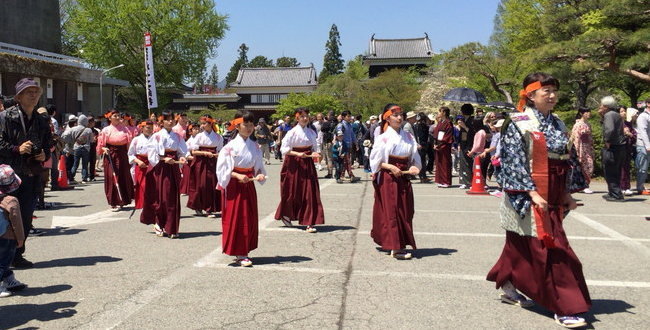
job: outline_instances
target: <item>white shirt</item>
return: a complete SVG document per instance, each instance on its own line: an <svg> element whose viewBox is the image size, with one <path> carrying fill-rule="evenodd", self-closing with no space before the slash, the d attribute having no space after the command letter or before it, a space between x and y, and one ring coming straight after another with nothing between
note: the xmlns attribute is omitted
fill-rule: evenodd
<svg viewBox="0 0 650 330"><path fill-rule="evenodd" d="M194 147L194 136L190 136L186 142L186 144L188 151L188 155L190 154L190 150L195 150L199 147Z"/></svg>
<svg viewBox="0 0 650 330"><path fill-rule="evenodd" d="M127 153L128 157L129 163L133 164L136 158L136 155L148 155L148 145L152 136L147 137L143 134L140 134L132 140Z"/></svg>
<svg viewBox="0 0 650 330"><path fill-rule="evenodd" d="M188 142L188 150L197 150L201 147L205 147L216 148L218 153L223 147L223 138L218 134L213 131L209 133L202 131L192 138L191 137L192 141L191 146Z"/></svg>
<svg viewBox="0 0 650 330"><path fill-rule="evenodd" d="M160 131L152 135L152 137L149 141L148 148L148 159L151 165L152 166L156 166L160 160L160 157L165 155L165 150L172 150L177 151L178 157L184 157L187 153L187 147L184 139L183 139L177 134L173 132L169 132L165 129L161 129Z"/></svg>
<svg viewBox="0 0 650 330"><path fill-rule="evenodd" d="M420 169L422 168L421 159L417 150L417 144L413 135L407 132L402 128L399 133L389 126L388 125L386 131L377 137L375 139L375 143L373 146L369 161L371 170L373 173L377 173L381 168L381 163L389 163L389 156L408 157L410 160L410 166L414 166Z"/></svg>
<svg viewBox="0 0 650 330"><path fill-rule="evenodd" d="M316 128L317 136L317 143L319 146L322 145L323 141L323 134L321 130L322 128L322 124L320 121L316 120L312 123L315 128Z"/></svg>
<svg viewBox="0 0 650 330"><path fill-rule="evenodd" d="M280 151L281 151L282 155L286 155L292 148L297 147L304 147L311 146L313 152L320 153L320 147L316 140L317 140L317 133L312 129L306 126L305 128L298 124L289 131L282 140Z"/></svg>
<svg viewBox="0 0 650 330"><path fill-rule="evenodd" d="M228 185L231 178L231 173L235 167L242 168L253 168L254 176L261 174L267 175L263 163L263 155L258 144L249 138L245 140L238 134L234 139L227 143L220 151L217 161L216 170L217 174L218 188L225 189ZM262 180L260 184L265 183Z"/></svg>

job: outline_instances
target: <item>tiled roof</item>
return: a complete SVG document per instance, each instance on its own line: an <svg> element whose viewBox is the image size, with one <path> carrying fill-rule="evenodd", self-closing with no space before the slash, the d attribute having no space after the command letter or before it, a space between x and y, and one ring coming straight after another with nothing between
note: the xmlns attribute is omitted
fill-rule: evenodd
<svg viewBox="0 0 650 330"><path fill-rule="evenodd" d="M236 81L230 84L230 87L274 87L297 86L317 86L317 81L316 72L314 66L309 67L283 68L244 68L240 69Z"/></svg>
<svg viewBox="0 0 650 330"><path fill-rule="evenodd" d="M421 38L403 39L375 39L373 34L370 41L368 54L364 57L367 59L384 59L407 58L429 58L433 55L430 40L425 32L425 36Z"/></svg>

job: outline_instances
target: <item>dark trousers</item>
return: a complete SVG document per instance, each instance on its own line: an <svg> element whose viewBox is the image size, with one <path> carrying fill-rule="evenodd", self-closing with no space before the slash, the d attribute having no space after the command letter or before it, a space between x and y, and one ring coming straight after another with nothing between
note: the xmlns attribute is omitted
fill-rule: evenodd
<svg viewBox="0 0 650 330"><path fill-rule="evenodd" d="M341 177L344 171L344 159L343 159L339 157L339 158L333 160L335 169L335 179L341 179Z"/></svg>
<svg viewBox="0 0 650 330"><path fill-rule="evenodd" d="M91 144L90 149L88 162L89 162L88 168L90 173L89 176L91 180L95 179L96 173L96 162L97 158L96 149L97 144Z"/></svg>
<svg viewBox="0 0 650 330"><path fill-rule="evenodd" d="M611 145L610 148L602 148L602 158L605 178L608 186L608 194L612 197L620 199L624 198L620 187L621 169L622 168L626 150L625 145Z"/></svg>
<svg viewBox="0 0 650 330"><path fill-rule="evenodd" d="M426 171L427 171L426 167L428 155L427 148L423 146L422 148L418 150L419 155L420 155L422 167L419 173L419 178L424 179L422 178L426 178Z"/></svg>
<svg viewBox="0 0 650 330"><path fill-rule="evenodd" d="M66 168L68 180L72 180L73 179L72 170L74 163L74 154L72 153L70 153L65 155L66 159Z"/></svg>
<svg viewBox="0 0 650 330"><path fill-rule="evenodd" d="M20 187L15 191L10 194L19 200L24 232L27 237L32 226L32 219L34 210L35 202L39 188L40 182L40 176L38 175L31 176L18 174L22 181ZM21 258L23 253L25 252L25 244L23 247L16 249L16 258Z"/></svg>
<svg viewBox="0 0 650 330"><path fill-rule="evenodd" d="M461 149L459 156L459 180L460 184L469 186L471 183L473 175L472 169L473 163L473 158L466 155L469 149Z"/></svg>
<svg viewBox="0 0 650 330"><path fill-rule="evenodd" d="M426 149L427 158L426 165L426 171L431 172L433 172L434 168L435 152L432 145L428 145ZM422 162L423 168L425 165L425 163L423 159Z"/></svg>
<svg viewBox="0 0 650 330"><path fill-rule="evenodd" d="M56 152L52 152L52 166L50 170L50 179L51 179L50 183L51 189L55 189L54 190L58 189L58 184L59 172L58 168L59 158L59 154Z"/></svg>

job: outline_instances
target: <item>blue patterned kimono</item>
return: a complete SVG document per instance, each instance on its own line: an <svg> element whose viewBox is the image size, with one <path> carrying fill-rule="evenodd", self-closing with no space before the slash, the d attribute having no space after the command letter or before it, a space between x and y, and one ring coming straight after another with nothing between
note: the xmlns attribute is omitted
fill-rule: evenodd
<svg viewBox="0 0 650 330"><path fill-rule="evenodd" d="M530 160L527 154L528 148L521 132L514 123L508 122L502 131L501 138L501 172L498 179L505 192L508 199L514 208L523 219L530 210L532 200L527 191L536 190L529 168ZM574 148L569 145L569 136L565 125L560 119L551 114L546 117L536 109L532 109L540 123L539 130L545 135L548 152L562 155L570 153L569 163L571 170L567 178L567 191L576 192L588 187Z"/></svg>

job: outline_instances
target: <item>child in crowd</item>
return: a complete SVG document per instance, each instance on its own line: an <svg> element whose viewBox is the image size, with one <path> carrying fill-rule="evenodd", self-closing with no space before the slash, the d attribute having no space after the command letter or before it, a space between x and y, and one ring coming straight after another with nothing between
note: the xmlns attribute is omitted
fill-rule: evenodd
<svg viewBox="0 0 650 330"><path fill-rule="evenodd" d="M0 298L10 296L16 291L24 289L26 285L16 280L14 273L9 268L15 256L16 249L23 246L25 238L18 198L7 195L16 190L21 185L21 180L9 165L0 165L0 208L2 212L0 212Z"/></svg>
<svg viewBox="0 0 650 330"><path fill-rule="evenodd" d="M342 183L341 176L343 172L344 168L344 160L345 156L348 152L347 147L343 140L344 135L343 131L338 131L335 142L332 146L332 158L334 162L335 168L335 178L337 183Z"/></svg>

